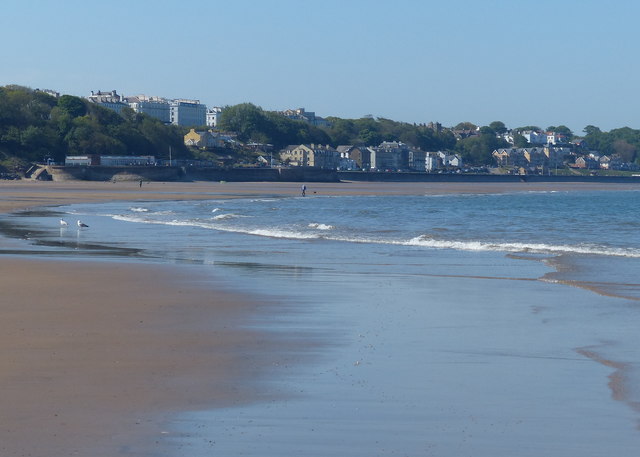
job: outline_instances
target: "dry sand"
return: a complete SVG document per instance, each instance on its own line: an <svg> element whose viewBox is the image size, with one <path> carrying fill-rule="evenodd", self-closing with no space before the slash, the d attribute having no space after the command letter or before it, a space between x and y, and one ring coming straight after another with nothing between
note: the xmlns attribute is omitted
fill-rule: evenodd
<svg viewBox="0 0 640 457"><path fill-rule="evenodd" d="M291 340L280 344L274 336L240 328L243 321L270 306L253 297L223 291L223 285L176 267L143 264L53 260L28 257L3 256L0 262L0 356L0 456L55 457L73 455L97 457L123 455L164 455L170 433L164 428L172 413L254 400L260 391L251 381L286 353ZM68 204L81 201L202 199L254 195L298 195L300 183L144 183L141 189L138 183L46 182L13 181L0 183L0 213L36 206ZM463 192L501 192L545 190L629 189L630 185L523 183L494 184L472 183L353 183L308 183L307 195L412 194Z"/></svg>

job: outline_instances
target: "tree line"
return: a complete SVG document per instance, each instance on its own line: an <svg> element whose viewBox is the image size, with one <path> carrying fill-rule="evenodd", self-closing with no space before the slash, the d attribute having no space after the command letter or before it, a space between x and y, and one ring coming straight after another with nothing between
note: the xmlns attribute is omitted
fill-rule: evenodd
<svg viewBox="0 0 640 457"><path fill-rule="evenodd" d="M183 140L187 128L164 124L158 120L127 108L118 113L82 98L69 95L54 97L43 92L20 86L0 86L0 166L6 169L15 169L48 159L61 163L67 155L99 154L120 155L151 155L166 159L171 148L174 158L203 158L202 152L186 147ZM469 122L462 122L451 128L435 128L422 124L413 124L382 118L365 117L360 119L327 118L328 127L315 126L303 121L290 119L276 112L266 111L250 102L224 107L219 119L218 129L236 133L239 141L271 144L277 150L292 144L366 145L374 146L386 141L399 141L426 151L446 150L460 154L464 162L471 165L489 165L493 162L491 154L495 149L512 146L499 135L510 131L502 121L495 121L486 126L477 126ZM590 124L584 130L584 150L595 150L603 154L619 156L625 162L640 162L640 130L625 127L605 132ZM522 133L527 130L542 131L536 125L512 129L515 147L530 147ZM566 126L550 126L546 129L565 134L569 140L575 136ZM473 133L473 135L456 137L459 132ZM195 127L204 130L206 126Z"/></svg>
<svg viewBox="0 0 640 457"><path fill-rule="evenodd" d="M43 92L20 86L0 86L0 166L7 171L23 170L29 163L40 162L50 159L56 162L63 162L66 155L102 154L117 155L147 155L166 156L171 146L175 157L188 156L189 152L183 141L184 129L173 126L164 125L161 121L126 108L119 114L112 110L75 96L67 95L55 97Z"/></svg>
<svg viewBox="0 0 640 457"><path fill-rule="evenodd" d="M400 141L427 150L437 150L452 149L456 144L456 139L450 131L438 132L426 126L406 123L380 118L343 119L336 117L327 117L330 127L318 127L304 121L290 119L276 112L266 111L250 102L236 105L225 107L220 115L219 128L237 133L239 140L270 144L279 149L292 144L328 144L333 146L344 145L377 145L384 141Z"/></svg>

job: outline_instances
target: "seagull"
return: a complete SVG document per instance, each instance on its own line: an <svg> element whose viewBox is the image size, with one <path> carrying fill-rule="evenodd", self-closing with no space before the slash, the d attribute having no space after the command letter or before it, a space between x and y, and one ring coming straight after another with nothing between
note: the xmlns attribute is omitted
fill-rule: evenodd
<svg viewBox="0 0 640 457"><path fill-rule="evenodd" d="M84 228L89 227L89 226L79 220L77 220L77 224L79 228Z"/></svg>
<svg viewBox="0 0 640 457"><path fill-rule="evenodd" d="M67 227L68 225L68 224L64 219L60 219L60 223L61 227Z"/></svg>

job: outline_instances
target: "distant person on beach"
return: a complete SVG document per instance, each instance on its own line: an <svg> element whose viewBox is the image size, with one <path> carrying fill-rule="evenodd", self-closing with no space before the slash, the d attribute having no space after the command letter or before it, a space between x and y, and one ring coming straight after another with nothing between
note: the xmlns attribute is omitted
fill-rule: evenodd
<svg viewBox="0 0 640 457"><path fill-rule="evenodd" d="M303 184L301 190L301 195L304 197L306 194L306 185Z"/></svg>
<svg viewBox="0 0 640 457"><path fill-rule="evenodd" d="M139 181L139 187L142 187L143 181L141 178Z"/></svg>

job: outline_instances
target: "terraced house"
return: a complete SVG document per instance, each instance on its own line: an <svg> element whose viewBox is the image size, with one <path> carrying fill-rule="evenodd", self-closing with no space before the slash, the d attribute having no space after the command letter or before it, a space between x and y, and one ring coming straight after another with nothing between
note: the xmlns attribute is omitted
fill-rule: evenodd
<svg viewBox="0 0 640 457"><path fill-rule="evenodd" d="M337 169L339 162L339 155L338 151L329 145L312 144L308 145L302 144L300 145L292 145L288 146L280 152L280 160L290 166L302 166L326 169Z"/></svg>
<svg viewBox="0 0 640 457"><path fill-rule="evenodd" d="M503 167L507 167L522 168L530 170L537 169L542 169L546 167L554 167L563 165L564 161L571 151L570 148L545 146L543 147L521 148L502 148L493 151L492 155L498 166Z"/></svg>

